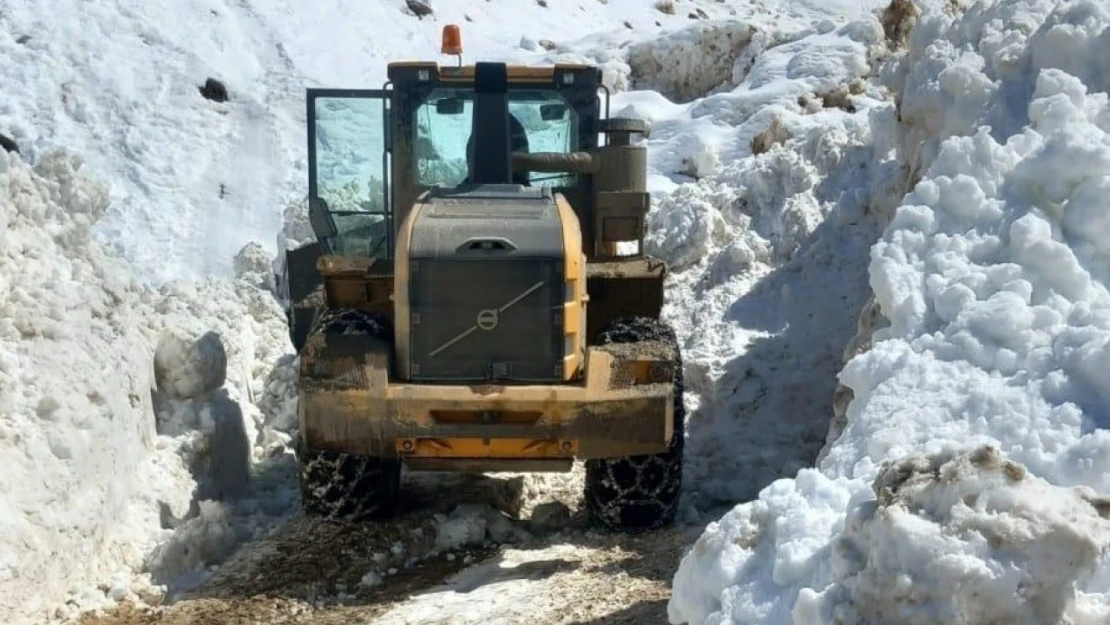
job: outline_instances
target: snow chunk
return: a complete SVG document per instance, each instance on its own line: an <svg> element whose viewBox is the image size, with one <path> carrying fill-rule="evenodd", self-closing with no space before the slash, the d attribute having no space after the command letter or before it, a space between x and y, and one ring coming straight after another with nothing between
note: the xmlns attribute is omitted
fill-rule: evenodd
<svg viewBox="0 0 1110 625"><path fill-rule="evenodd" d="M459 505L448 515L437 515L435 530L435 552L449 551L480 544L488 539L498 543L513 542L528 538L528 533L495 508L485 504L464 503Z"/></svg>
<svg viewBox="0 0 1110 625"><path fill-rule="evenodd" d="M456 549L465 546L479 543L486 537L486 523L482 509L472 509L468 507L460 506L451 516L442 520L436 527L436 547L441 550Z"/></svg>
<svg viewBox="0 0 1110 625"><path fill-rule="evenodd" d="M888 464L877 476L873 487L876 497L849 509L846 532L833 543L831 558L835 583L823 592L803 591L793 611L794 622L847 625L895 621L907 625L943 623L1058 623L1075 597L1074 584L1093 571L1110 540L1107 501L1095 498L1089 488L1064 489L1027 474L1023 466L1004 459L995 448L986 447L970 452L915 456Z"/></svg>
<svg viewBox="0 0 1110 625"><path fill-rule="evenodd" d="M227 357L222 341L216 332L208 332L193 340L189 340L174 334L165 334L156 347L154 361L155 377L159 390L176 399L187 399L201 396L223 385L226 379Z"/></svg>
<svg viewBox="0 0 1110 625"><path fill-rule="evenodd" d="M235 256L233 264L236 279L244 280L262 290L275 291L275 275L273 271L274 262L270 254L259 244L254 241L244 246Z"/></svg>
<svg viewBox="0 0 1110 625"><path fill-rule="evenodd" d="M787 622L795 594L818 569L828 570L827 558L830 540L840 528L839 512L849 503L850 492L845 480L831 480L817 470L804 469L792 480L780 480L765 489L757 502L735 508L718 521L710 524L691 550L684 557L674 578L674 590L668 606L671 623L714 623ZM743 579L755 592L736 593L735 585Z"/></svg>
<svg viewBox="0 0 1110 625"><path fill-rule="evenodd" d="M148 566L169 579L177 578L185 574L203 570L208 564L219 561L228 555L238 543L234 528L232 527L228 508L222 503L211 501L201 501L199 505L199 515L190 519L177 529L171 540L159 545L149 559Z"/></svg>
<svg viewBox="0 0 1110 625"><path fill-rule="evenodd" d="M383 582L381 575L375 571L368 571L360 580L360 585L366 588L371 588L379 585Z"/></svg>
<svg viewBox="0 0 1110 625"><path fill-rule="evenodd" d="M706 95L733 79L735 65L756 32L754 27L744 23L730 21L726 22L702 22L653 40L644 41L630 46L628 54L633 89L652 89L677 102L687 102Z"/></svg>

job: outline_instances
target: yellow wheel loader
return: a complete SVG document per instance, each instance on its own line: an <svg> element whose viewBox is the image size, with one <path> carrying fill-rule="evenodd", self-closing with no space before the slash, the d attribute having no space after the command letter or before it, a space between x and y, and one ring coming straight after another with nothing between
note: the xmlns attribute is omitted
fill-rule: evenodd
<svg viewBox="0 0 1110 625"><path fill-rule="evenodd" d="M674 332L660 322L666 264L644 254L646 147L632 143L632 134L647 135L650 127L642 120L607 118L608 99L599 68L583 65L513 66L497 63L461 64L456 66L427 62L390 63L387 82L382 90L308 89L307 95L309 218L316 241L286 253L282 278L292 341L300 356L298 405L301 494L305 513L338 519L380 518L397 509L401 471L569 471L577 458L586 461L585 502L592 517L607 527L651 529L673 522L681 486L683 438L682 363ZM451 31L447 27L444 52L461 53Z"/></svg>

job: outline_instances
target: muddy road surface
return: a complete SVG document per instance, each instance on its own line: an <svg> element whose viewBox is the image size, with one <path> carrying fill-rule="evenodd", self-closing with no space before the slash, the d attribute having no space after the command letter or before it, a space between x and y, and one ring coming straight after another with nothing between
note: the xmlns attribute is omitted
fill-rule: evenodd
<svg viewBox="0 0 1110 625"><path fill-rule="evenodd" d="M647 533L627 534L603 530L590 522L581 506L581 469L571 473L521 476L503 475L411 474L405 476L405 509L391 520L373 523L333 523L306 518L297 513L268 536L242 545L197 586L171 594L158 607L125 603L107 613L85 615L80 625L267 625L290 624L331 625L505 625L521 623L532 625L665 624L671 578L683 553L705 526L678 525Z"/></svg>

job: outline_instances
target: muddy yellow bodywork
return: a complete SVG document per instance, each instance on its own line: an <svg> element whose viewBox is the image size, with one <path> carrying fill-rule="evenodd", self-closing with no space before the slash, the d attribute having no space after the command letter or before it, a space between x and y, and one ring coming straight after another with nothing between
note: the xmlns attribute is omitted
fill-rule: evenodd
<svg viewBox="0 0 1110 625"><path fill-rule="evenodd" d="M299 424L306 444L311 448L381 457L401 457L411 469L492 471L501 470L568 470L574 458L614 457L664 452L673 435L673 349L661 343L590 347L586 352L584 374L580 382L557 385L466 385L408 384L391 376L391 349L387 342L362 336L314 334L302 350L299 398Z"/></svg>
<svg viewBox="0 0 1110 625"><path fill-rule="evenodd" d="M354 251L327 243L341 232L329 215L342 213L317 192L316 166L309 167L310 213L319 242L288 255L291 337L300 355L299 402L300 444L308 451L348 453L380 460L401 458L412 469L496 471L566 470L574 459L619 458L667 453L674 437L677 348L663 341L597 345L599 332L618 320L660 318L666 265L643 253L643 230L650 199L646 189L646 146L630 142L633 134L647 135L649 126L636 120L602 120L600 69L582 65L506 66L501 86L475 66L452 67L417 61L389 64L390 87L380 93L322 89L309 93L309 157L315 164L317 97L322 115L335 102L382 103L383 118L383 194L389 246ZM507 166L517 171L575 175L544 192L543 180L511 192L488 183L446 189L420 176L417 113L434 114L439 102L461 98L463 88L473 90L473 109L508 106L507 95L494 102L491 95L507 89L523 102L548 103L532 111L547 124L543 108L553 103L565 107L568 144L562 152L509 152ZM364 311L389 326L389 336L313 330L326 311ZM480 261L465 245L494 239L510 241L512 251ZM531 318L534 326L481 324L481 313L506 311ZM636 243L634 256L617 256L619 243ZM483 349L490 354L486 376L476 374ZM471 262L472 272L436 273L437 268L459 267ZM494 127L487 122L473 121L474 137ZM481 289L489 293L489 302L467 299ZM358 114L369 118L377 107L362 106ZM517 307L516 293L535 294ZM520 271L501 271L512 262Z"/></svg>

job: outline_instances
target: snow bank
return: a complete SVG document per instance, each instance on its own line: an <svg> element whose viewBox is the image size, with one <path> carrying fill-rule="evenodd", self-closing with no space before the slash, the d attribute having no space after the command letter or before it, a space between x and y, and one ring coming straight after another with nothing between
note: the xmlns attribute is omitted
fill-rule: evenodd
<svg viewBox="0 0 1110 625"><path fill-rule="evenodd" d="M794 480L781 480L764 491L758 501L734 509L706 532L683 561L670 609L672 622L833 624L897 623L909 625L933 623L1056 623L1067 608L1073 623L1096 623L1097 605L1073 606L1075 582L1094 571L1110 540L1107 503L1085 487L1064 489L1028 474L1022 466L1004 459L996 449L986 447L967 452L905 457L882 468L871 487L849 494L855 484L806 469ZM836 580L828 586L811 585L817 577Z"/></svg>
<svg viewBox="0 0 1110 625"><path fill-rule="evenodd" d="M158 291L138 287L129 269L90 238L90 228L108 205L106 188L82 175L78 159L61 152L46 154L32 169L15 155L0 155L0 404L0 494L0 621L17 624L53 612L63 600L69 604L59 615L129 597L150 599L188 574L225 555L229 536L237 542L291 506L293 496L278 497L265 459L284 450L292 424L292 380L280 370L288 367L284 318L272 296L244 282L171 284ZM272 502L259 514L256 496ZM235 530L214 537L219 526Z"/></svg>
<svg viewBox="0 0 1110 625"><path fill-rule="evenodd" d="M1077 579L1094 570L1110 540L1109 501L1095 497L1089 488L1063 489L1028 474L1021 465L1005 460L995 448L983 447L969 453L913 456L888 464L874 480L874 498L849 509L842 537L838 539L830 556L832 575L839 581L823 593L803 589L792 615L795 623L860 623L895 622L906 625L928 625L936 623L1056 623L1069 608ZM1092 622L1089 615L1071 614L1073 620Z"/></svg>
<svg viewBox="0 0 1110 625"><path fill-rule="evenodd" d="M96 228L97 239L120 251L141 278L156 283L181 277L232 276L232 256L250 241L259 241L273 255L272 234L281 227L281 208L304 193L306 173L303 89L308 86L381 88L389 61L427 59L455 63L439 54L441 29L447 22L461 25L467 60L533 61L553 48L573 57L579 48L561 41L600 31L613 41L597 54L615 67L622 59L621 44L655 36L663 29L689 25L688 12L698 10L711 19L727 18L733 8L715 0L686 1L685 12L667 16L643 0L567 3L514 3L511 21L506 19L503 5L465 0L434 0L431 15L419 20L402 0L372 0L347 4L338 12L333 5L264 0L240 3L187 0L154 4L130 0L96 4L77 0L53 0L48 16L40 0L6 0L0 20L0 80L7 96L0 105L0 132L18 141L24 156L33 161L52 146L63 145L84 156L98 178L111 181L112 203ZM230 94L227 102L206 101L197 90L209 78L221 79ZM796 0L773 0L770 14L795 13Z"/></svg>
<svg viewBox="0 0 1110 625"><path fill-rule="evenodd" d="M121 565L139 567L142 554L125 528L135 491L168 486L182 474L162 475L163 484L148 484L140 470L144 456L153 451L155 438L151 404L152 371L149 351L140 330L140 297L124 267L89 240L89 228L107 207L107 189L78 175L79 160L60 154L46 155L33 170L14 155L0 154L0 446L4 464L0 479L0 620L11 623L45 609L71 586L91 578L106 579Z"/></svg>
<svg viewBox="0 0 1110 625"><path fill-rule="evenodd" d="M863 81L886 51L886 42L877 18L837 25L829 22L785 32L756 33L748 50L757 50L735 85L684 106L661 102L661 96L638 92L617 95L614 115L633 114L655 121L648 145L653 169L680 181L692 173L700 178L696 183L656 185L657 197L650 215L646 251L669 262L672 271L664 314L683 342L688 398L687 513L754 497L763 486L812 463L828 430L828 408L844 345L853 333L856 313L867 299L867 248L879 235L888 211L896 204L898 172L889 135L896 125L893 107ZM753 155L754 140L773 126L779 140ZM838 105L823 106L820 95L843 89Z"/></svg>
<svg viewBox="0 0 1110 625"><path fill-rule="evenodd" d="M899 92L901 161L916 184L871 252L870 283L888 327L875 331L870 350L850 361L839 378L854 393L842 434L828 445L818 468L778 482L710 527L679 567L669 611L673 623L1059 622L1103 623L1110 619L1110 561L1107 557L1106 505L1092 494L1110 490L1110 396L1105 392L1106 346L1110 339L1105 193L1110 175L1110 78L1102 52L1110 38L1110 10L1094 0L1002 0L978 3L959 18L933 13L916 26L905 56L885 73ZM965 453L986 446L998 451Z"/></svg>
<svg viewBox="0 0 1110 625"><path fill-rule="evenodd" d="M248 280L209 279L198 281L174 281L151 295L145 330L151 338L170 336L201 337L193 344L220 340L226 365L226 379L220 386L195 396L155 393L155 412L160 454L147 461L156 465L179 463L189 471L189 487L157 501L140 501L147 515L154 509L161 530L145 547L146 558L142 570L171 595L190 589L209 575L208 567L225 559L237 545L268 533L297 509L296 474L292 440L295 433L295 394L296 370L282 310L272 293L257 288ZM186 360L185 371L212 371L198 369L198 360ZM189 376L195 391L204 376ZM155 350L155 363L162 351ZM258 261L267 266L269 258Z"/></svg>
<svg viewBox="0 0 1110 625"><path fill-rule="evenodd" d="M776 28L739 22L719 24L707 23L629 48L632 75L644 74L643 86L660 89L677 101L700 96L686 105L678 105L653 90L616 94L611 105L613 116L637 116L653 122L649 156L652 191L661 195L675 191L679 183L701 179L713 173L720 164L745 159L754 154L753 140L774 124L782 126L781 138L803 136L814 127L838 125L839 112L857 112L857 99L881 99L879 91L866 91L862 77L870 74L876 59L886 54L886 44L879 22L875 18L853 22L825 20L812 24L788 23ZM716 49L703 64L702 48Z"/></svg>

